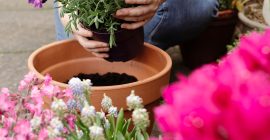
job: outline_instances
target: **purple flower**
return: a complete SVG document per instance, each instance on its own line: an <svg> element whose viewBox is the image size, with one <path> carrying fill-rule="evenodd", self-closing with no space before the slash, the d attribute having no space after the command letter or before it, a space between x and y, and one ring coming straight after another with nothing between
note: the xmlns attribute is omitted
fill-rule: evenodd
<svg viewBox="0 0 270 140"><path fill-rule="evenodd" d="M42 8L43 4L42 6L43 2L43 0L28 0L28 4L29 3L34 5L34 7L41 8Z"/></svg>

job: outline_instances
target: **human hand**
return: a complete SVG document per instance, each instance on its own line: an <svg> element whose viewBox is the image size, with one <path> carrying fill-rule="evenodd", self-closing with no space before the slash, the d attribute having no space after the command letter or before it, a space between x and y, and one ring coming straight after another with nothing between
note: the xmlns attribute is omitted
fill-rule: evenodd
<svg viewBox="0 0 270 140"><path fill-rule="evenodd" d="M76 30L74 27L73 31L73 35L76 40L88 51L92 53L94 55L98 57L105 58L109 57L107 53L105 53L109 51L109 49L108 44L103 42L93 40L89 40L88 37L92 37L93 35L91 31L87 30L84 28L79 24L78 23L78 27Z"/></svg>
<svg viewBox="0 0 270 140"><path fill-rule="evenodd" d="M108 43L107 45L106 43L92 40L87 39L93 36L93 35L91 31L84 28L82 26L78 21L77 24L77 28L73 26L72 27L72 32L74 37L86 50L90 52L94 55L98 57L105 58L109 57L107 53L105 53L109 51ZM70 20L69 15L65 14L64 13L63 17L59 16L61 17L61 22L65 28ZM60 3L57 4L61 7L62 4ZM59 8L59 13L61 12L61 8Z"/></svg>
<svg viewBox="0 0 270 140"><path fill-rule="evenodd" d="M133 23L123 23L121 26L121 28L130 29L134 29L138 28L142 26L150 20L155 14L157 10L160 5L164 0L125 0L125 3L128 4L137 4L140 6L127 8L119 9L116 13L116 17L123 20L127 21L131 21Z"/></svg>

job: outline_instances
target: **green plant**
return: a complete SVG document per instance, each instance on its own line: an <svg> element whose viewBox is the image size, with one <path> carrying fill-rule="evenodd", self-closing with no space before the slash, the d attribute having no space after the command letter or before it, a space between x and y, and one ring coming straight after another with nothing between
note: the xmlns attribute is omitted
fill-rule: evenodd
<svg viewBox="0 0 270 140"><path fill-rule="evenodd" d="M89 85L91 85L90 80L84 80L82 81L78 78L72 78L69 82L69 86L73 93L74 98L69 100L67 104L69 110L75 113L76 117L75 126L75 132L70 129L70 132L66 139L71 140L132 140L148 140L149 137L146 130L150 123L148 111L143 107L143 101L140 97L135 95L135 91L131 91L131 93L126 99L127 105L129 110L132 111L132 115L130 119L126 119L123 109L117 110L117 107L113 106L112 99L104 94L104 98L102 99L101 104L102 109L100 111L96 111L94 106L92 106L89 97L91 93ZM78 109L81 110L77 113ZM66 124L67 128L70 127ZM133 127L131 125L133 121Z"/></svg>
<svg viewBox="0 0 270 140"><path fill-rule="evenodd" d="M120 25L121 21L113 16L117 10L121 8L128 7L123 0L56 0L58 1L62 4L61 9L60 15L63 16L64 14L68 14L70 20L65 28L66 32L71 32L72 30L72 26L73 26L77 29L78 24L82 24L85 28L88 28L92 30L97 30L103 32L107 32L110 34L109 45L111 47L116 45L115 40L115 33L120 27Z"/></svg>
<svg viewBox="0 0 270 140"><path fill-rule="evenodd" d="M238 9L236 10L240 11L242 10L245 3L249 1L250 0L219 0L219 10L235 9Z"/></svg>

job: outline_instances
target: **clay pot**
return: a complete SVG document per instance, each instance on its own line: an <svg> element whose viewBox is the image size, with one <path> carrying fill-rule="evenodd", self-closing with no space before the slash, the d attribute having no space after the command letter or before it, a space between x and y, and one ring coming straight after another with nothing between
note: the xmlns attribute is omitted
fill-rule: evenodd
<svg viewBox="0 0 270 140"><path fill-rule="evenodd" d="M135 90L136 95L142 97L146 109L150 112L151 124L148 132L151 132L153 124L153 108L159 104L159 100L161 97L161 88L165 86L169 83L170 72L172 64L171 59L167 53L152 45L145 43L142 52L137 57L130 61L126 62L109 62L101 58L95 57L80 46L78 42L74 40L68 40L54 43L44 46L32 53L28 60L28 66L30 70L36 73L38 77L43 79L45 74L49 73L53 79L52 83L61 87L65 88L69 85L62 83L78 73L97 73L103 74L109 72L125 73L137 77L138 81L132 83L120 85L110 86L92 87L90 99L93 105L99 110L102 108L100 104L104 93L108 96L112 98L114 107L127 109L126 102L126 97L130 95L131 90ZM130 112L126 111L126 115L130 114Z"/></svg>
<svg viewBox="0 0 270 140"><path fill-rule="evenodd" d="M122 61L124 62L133 59L137 54L141 53L142 50L144 46L144 36L143 27L133 30L129 30L123 29L116 32L115 31L116 46L112 46L109 51L108 53L110 57L105 59L112 62L115 61ZM110 34L106 32L100 32L93 30L91 30L93 34L93 35L92 39L108 43L110 38Z"/></svg>
<svg viewBox="0 0 270 140"><path fill-rule="evenodd" d="M231 43L232 39L235 29L236 24L238 20L237 13L237 11L229 10L225 10L227 11L222 11L218 12L218 15L198 37L182 44L181 45L181 50L184 62L189 68L194 69L204 64L214 62L219 58L226 54L227 50L226 46Z"/></svg>
<svg viewBox="0 0 270 140"><path fill-rule="evenodd" d="M247 15L248 7L252 7L256 9L259 9L259 5L256 3L250 3L252 4L245 5L245 6L244 10L238 13L238 16L241 22L244 24L247 31L250 31L255 29L256 30L264 30L268 28L270 28L270 27L264 24L260 23L257 21L250 19L245 15Z"/></svg>

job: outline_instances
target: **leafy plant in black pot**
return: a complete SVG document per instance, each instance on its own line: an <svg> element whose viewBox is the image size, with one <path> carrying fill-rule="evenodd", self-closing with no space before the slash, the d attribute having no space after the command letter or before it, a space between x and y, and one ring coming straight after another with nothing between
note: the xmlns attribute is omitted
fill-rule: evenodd
<svg viewBox="0 0 270 140"><path fill-rule="evenodd" d="M109 61L127 61L135 57L142 49L144 45L143 44L144 40L143 35L143 27L133 30L120 29L120 23L124 22L114 17L115 12L119 9L132 6L133 5L128 5L122 0L57 0L62 4L60 14L62 17L65 14L69 15L70 20L67 24L65 30L68 32L72 32L72 25L77 29L78 24L80 24L85 28L91 30L93 34L93 37L88 39L93 39L98 41L107 42L109 45L110 49L108 53L110 58L105 58Z"/></svg>
<svg viewBox="0 0 270 140"><path fill-rule="evenodd" d="M198 67L204 64L214 62L221 57L227 53L227 49L226 46L232 42L233 37L238 18L237 13L243 9L243 5L248 1L246 0L218 0L219 4L219 10L216 17L209 23L207 28L199 35L195 38L181 44L181 50L184 62L189 68L193 69Z"/></svg>

